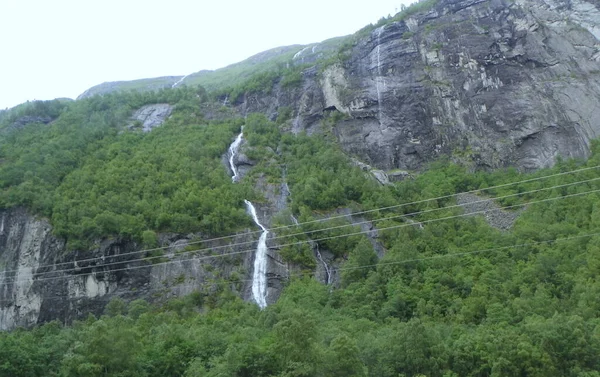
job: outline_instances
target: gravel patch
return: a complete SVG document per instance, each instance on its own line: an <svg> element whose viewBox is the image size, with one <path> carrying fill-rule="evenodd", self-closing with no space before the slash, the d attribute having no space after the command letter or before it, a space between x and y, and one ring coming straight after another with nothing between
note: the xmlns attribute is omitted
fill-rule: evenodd
<svg viewBox="0 0 600 377"><path fill-rule="evenodd" d="M483 215L488 224L493 227L500 230L505 231L509 230L514 224L516 220L524 209L525 208L514 211L509 211L501 209L493 200L483 201L489 198L481 197L474 194L461 194L457 196L457 204L462 206L465 214L475 213L479 215ZM481 211L487 211L484 213Z"/></svg>

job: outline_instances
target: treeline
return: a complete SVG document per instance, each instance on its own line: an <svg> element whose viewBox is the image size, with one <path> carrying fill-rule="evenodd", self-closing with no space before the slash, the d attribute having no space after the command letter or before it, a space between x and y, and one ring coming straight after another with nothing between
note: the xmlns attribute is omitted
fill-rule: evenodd
<svg viewBox="0 0 600 377"><path fill-rule="evenodd" d="M265 95L269 95L278 82L284 88L289 88L299 86L302 82L302 71L307 68L307 65L297 65L288 63L279 63L274 65L271 69L256 73L237 81L233 80L225 80L235 82L235 84L224 88L220 88L211 93L212 97L217 98L227 98L228 103L235 103L240 101L243 95L254 94L260 93Z"/></svg>

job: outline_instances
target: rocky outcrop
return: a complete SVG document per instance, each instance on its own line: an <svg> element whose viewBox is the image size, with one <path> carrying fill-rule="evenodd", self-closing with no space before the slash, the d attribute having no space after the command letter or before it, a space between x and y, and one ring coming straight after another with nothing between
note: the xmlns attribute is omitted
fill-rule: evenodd
<svg viewBox="0 0 600 377"><path fill-rule="evenodd" d="M512 210L505 210L500 207L491 199L486 198L473 194L464 193L457 196L457 204L463 208L465 214L483 215L486 221L490 226L503 231L509 230L514 224L523 210L524 209Z"/></svg>
<svg viewBox="0 0 600 377"><path fill-rule="evenodd" d="M17 119L6 127L5 131L19 130L29 124L34 123L43 124L47 124L55 120L49 116L32 116L23 116Z"/></svg>
<svg viewBox="0 0 600 377"><path fill-rule="evenodd" d="M590 31L578 25L575 17L566 16L561 7L577 7L582 1L565 2L562 6L542 1L525 1L516 3L500 1L443 1L428 13L375 30L355 51L348 67L358 90L351 101L359 100L365 105L353 111L354 117L376 114L376 123L367 122L371 126L358 130L364 139L349 138L348 149L357 149L372 159L376 166L391 168L412 168L443 153L474 161L480 166L491 167L517 165L524 169L532 169L552 165L556 156L573 157L587 157L590 139L599 136L600 78L594 73L600 70L600 65L594 56L598 50L598 41ZM352 131L342 123L338 129L343 138L351 135Z"/></svg>
<svg viewBox="0 0 600 377"><path fill-rule="evenodd" d="M379 169L375 169L369 165L362 162L354 158L350 159L354 165L358 167L362 170L371 174L374 179L382 185L386 185L390 184L390 180L388 176L384 171Z"/></svg>
<svg viewBox="0 0 600 377"><path fill-rule="evenodd" d="M228 288L242 295L246 282L246 277L252 266L252 255L248 251L253 243L253 234L248 230L229 239L202 242L202 235L161 235L162 253L159 249L153 253L139 252L143 248L133 242L119 239L101 240L91 251L67 252L64 241L53 236L51 226L45 219L37 219L23 209L0 210L0 331L55 320L68 323L75 319L84 317L91 313L97 315L101 314L107 302L114 297L119 297L127 301L142 298L155 302L197 291L208 294L220 288L223 281L227 281ZM185 248L190 242L196 246L189 250Z"/></svg>
<svg viewBox="0 0 600 377"><path fill-rule="evenodd" d="M142 107L133 113L132 119L136 122L128 126L131 130L139 126L143 132L150 132L154 128L160 126L171 114L173 109L171 105L167 104L151 104Z"/></svg>
<svg viewBox="0 0 600 377"><path fill-rule="evenodd" d="M4 330L36 323L41 313L43 290L33 281L33 275L39 266L55 255L59 255L65 245L50 235L51 226L45 221L33 219L23 210L0 212L0 274L0 330Z"/></svg>

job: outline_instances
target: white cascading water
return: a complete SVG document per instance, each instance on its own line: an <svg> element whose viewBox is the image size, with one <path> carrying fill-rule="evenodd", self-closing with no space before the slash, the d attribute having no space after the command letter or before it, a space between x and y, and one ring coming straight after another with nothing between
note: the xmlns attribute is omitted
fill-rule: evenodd
<svg viewBox="0 0 600 377"><path fill-rule="evenodd" d="M232 182L237 182L238 178L238 172L237 168L234 163L234 159L237 152L242 141L243 135L243 125L240 133L237 137L231 145L230 144L229 151L229 163L233 174L232 177Z"/></svg>
<svg viewBox="0 0 600 377"><path fill-rule="evenodd" d="M376 82L376 87L378 103L378 118L381 123L382 117L382 90L385 89L385 80L382 74L381 66L380 51L381 40L381 35L384 31L385 25L376 30L377 37L376 58L377 73Z"/></svg>
<svg viewBox="0 0 600 377"><path fill-rule="evenodd" d="M250 201L244 200L248 211L251 215L254 221L261 229L262 233L259 239L255 255L254 267L252 283L252 294L255 301L261 309L267 306L266 297L267 299L267 251L266 240L269 232L259 221L255 208ZM237 182L239 173L234 163L234 158L238 151L243 138L243 125L241 131L229 148L229 162L231 170L233 174L232 181Z"/></svg>
<svg viewBox="0 0 600 377"><path fill-rule="evenodd" d="M267 251L266 240L269 232L259 221L255 208L251 202L247 200L244 200L248 210L253 218L254 221L263 231L259 239L255 255L254 267L252 283L252 293L254 299L261 309L267 306L266 298L267 296L267 281L266 277L267 271Z"/></svg>
<svg viewBox="0 0 600 377"><path fill-rule="evenodd" d="M171 88L174 88L183 82L185 78L186 78L190 75L189 74L184 76L183 77L173 84Z"/></svg>
<svg viewBox="0 0 600 377"><path fill-rule="evenodd" d="M295 60L301 56L305 51L311 47L312 46L308 46L299 51L293 56L292 60Z"/></svg>

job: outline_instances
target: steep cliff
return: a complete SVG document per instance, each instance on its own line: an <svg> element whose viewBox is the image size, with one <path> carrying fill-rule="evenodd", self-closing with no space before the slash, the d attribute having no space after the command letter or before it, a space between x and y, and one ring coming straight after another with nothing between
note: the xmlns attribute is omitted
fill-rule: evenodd
<svg viewBox="0 0 600 377"><path fill-rule="evenodd" d="M345 61L319 70L315 67L304 70L302 86L291 89L276 86L271 95L248 94L239 106L243 113L259 111L275 116L281 106L292 106L295 112L289 126L294 133L305 129L310 133L322 127L324 118L332 110L346 114L346 119L335 123L331 129L347 152L380 169L414 169L444 154L483 167L518 166L523 169L533 169L552 165L557 156L584 158L588 156L590 140L599 135L600 71L599 36L600 12L596 4L584 1L460 1L439 1L428 10L382 25L354 42Z"/></svg>
<svg viewBox="0 0 600 377"><path fill-rule="evenodd" d="M164 234L160 238L162 250L159 254L139 253L143 248L135 243L117 239L100 241L96 248L83 252L67 252L64 241L52 236L52 226L45 220L36 218L22 208L0 211L0 330L12 329L19 326L28 326L53 320L57 320L68 323L89 313L101 314L107 302L116 297L129 301L140 298L153 302L159 302L169 298L182 296L198 290L204 294L210 294L223 286L216 282L220 279L228 280L227 288L247 298L249 284L244 278L251 269L252 253L244 252L252 247L256 237L251 233L243 233L231 239L202 244L198 248L212 248L212 253L223 257L202 258L206 252L185 250L187 244L199 245L199 237L192 235Z"/></svg>

